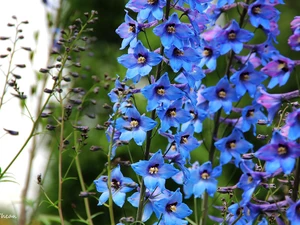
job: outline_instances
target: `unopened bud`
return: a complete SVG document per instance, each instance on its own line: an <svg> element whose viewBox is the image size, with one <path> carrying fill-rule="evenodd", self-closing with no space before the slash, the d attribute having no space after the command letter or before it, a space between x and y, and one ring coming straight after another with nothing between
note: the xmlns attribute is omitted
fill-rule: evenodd
<svg viewBox="0 0 300 225"><path fill-rule="evenodd" d="M4 128L3 127L4 131L5 131L9 134L15 136L16 136L20 133L17 131L9 130Z"/></svg>

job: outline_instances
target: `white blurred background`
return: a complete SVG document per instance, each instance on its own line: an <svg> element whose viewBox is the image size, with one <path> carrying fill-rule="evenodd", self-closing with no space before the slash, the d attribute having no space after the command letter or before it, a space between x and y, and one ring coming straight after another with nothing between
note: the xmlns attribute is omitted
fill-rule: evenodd
<svg viewBox="0 0 300 225"><path fill-rule="evenodd" d="M15 33L15 27L7 27L7 23L17 23L11 16L15 15L19 21L28 20L29 24L21 26L22 34L25 38L19 42L18 46L29 47L36 53L32 64L29 59L29 53L23 50L16 51L13 64L26 64L26 68L22 69L17 69L13 72L23 77L18 82L20 89L28 96L27 103L30 111L34 116L35 112L36 99L30 97L30 92L31 86L37 81L34 72L47 65L48 52L50 37L50 32L47 27L46 12L52 9L45 7L41 0L0 0L0 36L9 36L13 41ZM2 107L0 110L0 166L3 171L14 157L21 147L26 139L33 125L26 111L21 110L19 100L11 95L14 91L9 87ZM29 157L29 149L31 144L30 142L8 171L15 183L9 182L0 182L0 213L4 209L5 213L10 212L10 214L18 216L20 205L20 197L25 181ZM31 182L30 181L29 198L33 200L39 187L36 183L36 178L39 173L42 173L47 159L47 154L43 154L43 149L39 148L39 151L35 158ZM0 86L1 96L5 81L5 77L3 73L7 73L8 62L9 58L1 58L0 63ZM0 41L0 55L7 54L6 48L12 45L10 40ZM3 128L20 132L18 136L12 136L6 133ZM39 32L39 37L37 43L34 39L34 32ZM3 222L0 217L0 225Z"/></svg>

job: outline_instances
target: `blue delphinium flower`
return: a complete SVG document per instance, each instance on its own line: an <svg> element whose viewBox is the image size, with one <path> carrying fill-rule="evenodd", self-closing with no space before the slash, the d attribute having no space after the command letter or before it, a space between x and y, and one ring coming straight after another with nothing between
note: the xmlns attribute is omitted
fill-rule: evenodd
<svg viewBox="0 0 300 225"><path fill-rule="evenodd" d="M132 44L130 45L133 46L136 44L137 40L137 36L140 31L140 29L139 24L128 15L128 12L126 12L125 18L125 22L120 25L116 30L116 33L123 39L122 44L120 50L124 49L128 44Z"/></svg>
<svg viewBox="0 0 300 225"><path fill-rule="evenodd" d="M141 116L139 112L138 112L136 108L129 108L126 113L125 117L118 118L116 121L116 129L121 132L120 139L122 141L129 141L133 138L135 141L137 145L142 145L146 137L146 132L152 129L156 126L157 122L143 115Z"/></svg>
<svg viewBox="0 0 300 225"><path fill-rule="evenodd" d="M192 66L192 70L188 72L184 70L183 72L178 75L175 79L175 81L181 84L186 84L191 88L197 90L198 90L201 84L201 80L205 77L205 75L202 69L198 66Z"/></svg>
<svg viewBox="0 0 300 225"><path fill-rule="evenodd" d="M221 151L220 158L220 164L223 165L228 163L232 158L233 156L235 159L235 163L237 166L241 159L241 154L243 154L247 152L254 147L253 146L253 145L244 139L244 136L241 130L235 128L230 135L219 140L214 144L217 149Z"/></svg>
<svg viewBox="0 0 300 225"><path fill-rule="evenodd" d="M182 49L184 46L184 42L188 40L193 34L192 30L185 24L181 23L181 22L178 17L177 13L173 13L169 18L168 20L161 24L157 26L153 29L154 34L160 37L162 45L166 48L170 48L173 45L179 49Z"/></svg>
<svg viewBox="0 0 300 225"><path fill-rule="evenodd" d="M174 46L173 46L168 49L165 49L165 54L168 58L169 59L169 63L172 69L175 73L179 71L182 68L189 72L192 70L193 65L195 65L199 63L200 59L200 57L197 51L190 47L185 47L181 50Z"/></svg>
<svg viewBox="0 0 300 225"><path fill-rule="evenodd" d="M191 124L192 124L194 128L194 132L199 133L202 131L202 123L207 116L207 112L198 107L195 107L191 102L187 102L186 104L185 102L185 110L189 112L192 117L193 118L189 121L183 124L182 125L182 130L184 130Z"/></svg>
<svg viewBox="0 0 300 225"><path fill-rule="evenodd" d="M300 156L300 145L293 141L288 140L279 133L279 131L274 131L270 144L268 144L260 148L255 154L258 159L266 161L265 165L265 169L267 173L273 173L277 170L281 168L285 174L290 174L294 168L296 160L296 158Z"/></svg>
<svg viewBox="0 0 300 225"><path fill-rule="evenodd" d="M163 9L166 5L166 0L147 0L149 1L141 0L130 0L126 5L125 7L130 9L134 11L134 12L138 12L137 20L141 23L145 22L147 19L150 23L151 22L155 20L161 20L163 17Z"/></svg>
<svg viewBox="0 0 300 225"><path fill-rule="evenodd" d="M186 224L186 221L182 219L188 216L193 213L192 212L186 204L182 202L182 195L179 188L168 198L165 198L158 201L154 203L155 208L160 214L158 214L156 218L160 218L161 213L162 215L162 222L166 225L179 225Z"/></svg>
<svg viewBox="0 0 300 225"><path fill-rule="evenodd" d="M216 86L210 87L208 87L202 91L202 95L205 99L209 101L209 109L210 113L212 113L217 112L222 106L226 114L229 114L232 108L232 102L234 102L238 100L235 89L231 87L231 86L226 76L225 76L221 79L220 79Z"/></svg>
<svg viewBox="0 0 300 225"><path fill-rule="evenodd" d="M159 150L159 151L152 155L152 157L148 160L141 160L138 162L131 165L133 169L138 175L142 176L146 187L148 188L150 192L153 192L158 186L161 190L165 189L165 180L171 177L179 171L172 166L172 165L164 163L164 159L162 155L161 150Z"/></svg>
<svg viewBox="0 0 300 225"><path fill-rule="evenodd" d="M261 72L255 70L252 64L248 62L242 69L236 72L230 77L230 81L234 84L236 85L236 92L240 98L241 97L246 93L247 90L251 98L253 98L257 90L257 88L266 78L267 80L267 75Z"/></svg>
<svg viewBox="0 0 300 225"><path fill-rule="evenodd" d="M199 141L193 136L194 132L194 128L193 125L189 125L186 129L182 131L175 134L174 136L174 140L176 144L177 151L180 152L181 156L186 160L187 158L189 161L190 157L190 152L195 149L200 145Z"/></svg>
<svg viewBox="0 0 300 225"><path fill-rule="evenodd" d="M269 122L272 122L276 112L278 111L281 106L282 102L282 95L280 94L270 94L266 92L263 88L259 87L258 89L258 93L256 96L256 102L266 108L268 112L268 118Z"/></svg>
<svg viewBox="0 0 300 225"><path fill-rule="evenodd" d="M118 58L118 62L124 66L128 69L126 73L126 78L131 79L139 75L141 76L145 76L149 74L152 69L152 67L157 65L157 64L161 62L162 58L162 56L154 52L149 52L143 45L139 40L136 45L133 49L133 53L123 55L119 57Z"/></svg>
<svg viewBox="0 0 300 225"><path fill-rule="evenodd" d="M94 181L94 183L98 192L103 192L100 197L98 205L102 205L108 200L109 196L108 182L110 182L111 186L111 190L112 196L114 203L118 205L120 207L122 207L125 202L126 193L134 189L137 185L131 178L125 177L123 175L120 170L120 166L119 165L111 171L111 179L112 180L108 181L108 176L102 176L97 180Z"/></svg>
<svg viewBox="0 0 300 225"><path fill-rule="evenodd" d="M288 130L287 135L288 138L292 140L295 140L299 138L300 136L300 109L298 109L288 114L288 115L286 119L286 123L283 129L287 129Z"/></svg>
<svg viewBox="0 0 300 225"><path fill-rule="evenodd" d="M153 110L162 104L163 107L167 107L171 104L171 100L176 100L182 97L183 97L184 93L179 89L170 84L169 78L167 73L166 73L161 76L161 78L154 83L146 86L141 90L141 93L147 98L148 102L147 107L147 111L151 111Z"/></svg>
<svg viewBox="0 0 300 225"><path fill-rule="evenodd" d="M300 51L300 29L297 29L294 33L294 34L290 36L288 40L288 44L290 45L291 49L296 51Z"/></svg>
<svg viewBox="0 0 300 225"><path fill-rule="evenodd" d="M254 27L258 27L260 25L265 29L269 30L270 28L270 22L276 20L276 19L279 15L279 11L273 6L269 4L265 4L265 0L258 0L249 5L248 10L248 14L250 18L250 22Z"/></svg>
<svg viewBox="0 0 300 225"><path fill-rule="evenodd" d="M288 201L290 205L286 212L286 215L289 220L291 223L291 225L296 225L300 224L300 210L299 212L300 206L300 200L299 200L296 202L294 202L290 199L288 199Z"/></svg>
<svg viewBox="0 0 300 225"><path fill-rule="evenodd" d="M199 66L202 67L205 65L206 65L206 67L212 71L216 69L216 63L217 59L220 55L218 48L217 42L213 40L209 42L208 42L203 39L201 42L200 49L199 47L200 56L202 57L200 62Z"/></svg>
<svg viewBox="0 0 300 225"><path fill-rule="evenodd" d="M218 166L213 169L212 168L212 163L209 161L196 168L193 170L191 170L191 175L190 177L191 181L190 181L193 185L193 193L196 198L203 197L204 192L206 191L211 198L217 190L217 182L219 182L215 179L220 176L222 172L222 167Z"/></svg>
<svg viewBox="0 0 300 225"><path fill-rule="evenodd" d="M262 106L256 103L253 104L249 106L247 106L242 109L242 117L241 117L236 125L236 126L244 132L248 132L246 131L250 130L251 126L253 127L253 134L256 135L256 126L259 120L260 121L266 121L268 120L264 113L260 110L262 110Z"/></svg>
<svg viewBox="0 0 300 225"><path fill-rule="evenodd" d="M169 197L170 195L170 191L166 190L168 189L162 190L158 187L152 192L151 192L147 189L146 188L145 195L145 199L144 197L145 203L143 210L142 221L144 222L148 220L152 214L155 209L154 204L155 202ZM130 202L134 207L138 207L139 206L140 196L140 192L138 191L139 192L135 192L132 196L128 197L128 202Z"/></svg>
<svg viewBox="0 0 300 225"><path fill-rule="evenodd" d="M119 77L118 77L115 82L114 88L108 93L108 95L110 98L111 102L116 103L120 101L125 100L131 97L131 94L128 92L129 88L127 85L119 80Z"/></svg>
<svg viewBox="0 0 300 225"><path fill-rule="evenodd" d="M186 122L192 119L192 117L189 112L182 108L182 101L183 100L179 99L173 102L167 107L166 108L163 106L159 108L157 108L157 114L161 121L161 131L163 132L167 131L170 127L174 127L179 128L181 124Z"/></svg>
<svg viewBox="0 0 300 225"><path fill-rule="evenodd" d="M220 43L220 54L223 55L232 50L237 54L239 54L243 48L243 43L249 41L253 38L254 34L244 29L241 29L238 23L234 20L233 19L230 25L224 29L218 38L218 42Z"/></svg>
<svg viewBox="0 0 300 225"><path fill-rule="evenodd" d="M274 88L278 83L280 87L281 86L285 85L289 78L291 73L293 70L295 65L294 61L288 58L278 55L273 58L273 61L270 62L260 70L272 78L271 79L268 85L268 88Z"/></svg>
<svg viewBox="0 0 300 225"><path fill-rule="evenodd" d="M243 171L244 172L240 178L239 183L238 181L237 187L243 190L244 191L242 195L242 200L240 204L241 204L242 207L250 202L252 195L259 184L265 179L269 178L271 176L264 172L257 172L250 169L244 164L242 169Z"/></svg>

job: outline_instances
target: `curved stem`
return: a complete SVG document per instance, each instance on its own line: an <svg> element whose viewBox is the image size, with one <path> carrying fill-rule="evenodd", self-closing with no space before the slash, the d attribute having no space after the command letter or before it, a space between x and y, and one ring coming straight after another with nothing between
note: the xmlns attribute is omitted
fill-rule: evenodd
<svg viewBox="0 0 300 225"><path fill-rule="evenodd" d="M29 162L28 169L26 175L27 175L24 187L22 191L21 198L21 204L20 215L19 224L21 225L25 225L26 223L26 204L25 204L27 197L30 182L33 164L34 158L36 153L37 137L38 136L34 136L32 146L29 154ZM44 94L43 90L46 86L48 80L48 76L44 76L42 85L41 86L41 91L38 97L37 109L35 114L37 119L39 116L39 112L42 106L42 102ZM62 4L62 0L60 0L59 6L57 12L55 20L55 27L59 27L60 17L61 19ZM54 41L55 37L55 33L53 31L52 34L51 43L49 49L49 53L50 53L53 46ZM48 56L48 64L49 62L51 58L52 57ZM33 120L32 115L31 118Z"/></svg>
<svg viewBox="0 0 300 225"><path fill-rule="evenodd" d="M300 160L298 157L297 162L296 171L295 175L294 186L292 196L293 201L296 202L297 200L299 188L300 178Z"/></svg>

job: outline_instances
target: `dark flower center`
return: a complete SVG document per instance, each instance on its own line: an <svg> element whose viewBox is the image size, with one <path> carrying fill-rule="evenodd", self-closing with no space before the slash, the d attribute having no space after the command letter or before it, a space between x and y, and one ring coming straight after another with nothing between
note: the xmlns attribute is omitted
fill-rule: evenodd
<svg viewBox="0 0 300 225"><path fill-rule="evenodd" d="M249 110L248 110L246 114L246 117L253 117L254 115L255 110L253 109Z"/></svg>
<svg viewBox="0 0 300 225"><path fill-rule="evenodd" d="M254 178L250 175L252 174L247 174L248 176L247 182L250 183L252 183L253 179Z"/></svg>
<svg viewBox="0 0 300 225"><path fill-rule="evenodd" d="M158 168L158 164L153 165L155 166L150 167L148 172L150 173L148 174L157 174L159 170Z"/></svg>
<svg viewBox="0 0 300 225"><path fill-rule="evenodd" d="M168 109L167 114L169 117L176 117L176 108L171 108L173 109Z"/></svg>
<svg viewBox="0 0 300 225"><path fill-rule="evenodd" d="M175 48L173 52L176 56L183 56L184 54L184 52L176 48Z"/></svg>
<svg viewBox="0 0 300 225"><path fill-rule="evenodd" d="M208 57L212 55L212 50L208 48L204 48L204 52L203 50L202 54L204 57Z"/></svg>
<svg viewBox="0 0 300 225"><path fill-rule="evenodd" d="M177 207L177 202L171 204L168 204L166 207L167 212L176 212L177 208L176 205Z"/></svg>
<svg viewBox="0 0 300 225"><path fill-rule="evenodd" d="M248 72L244 72L246 73L243 73L240 75L240 79L244 81L248 81L250 78L250 76Z"/></svg>
<svg viewBox="0 0 300 225"><path fill-rule="evenodd" d="M135 119L131 119L130 125L132 126L130 127L134 127L134 128L138 126L139 124L139 122Z"/></svg>
<svg viewBox="0 0 300 225"><path fill-rule="evenodd" d="M284 72L288 72L289 70L286 62L282 61L283 60L278 60L279 65L278 63L278 69L283 71Z"/></svg>
<svg viewBox="0 0 300 225"><path fill-rule="evenodd" d="M151 5L153 5L157 3L157 0L147 0L147 3Z"/></svg>
<svg viewBox="0 0 300 225"><path fill-rule="evenodd" d="M134 25L136 24L129 23L128 33L129 32L135 33L136 26Z"/></svg>
<svg viewBox="0 0 300 225"><path fill-rule="evenodd" d="M286 155L288 152L288 147L286 145L278 144L278 149L277 150L279 155Z"/></svg>
<svg viewBox="0 0 300 225"><path fill-rule="evenodd" d="M221 89L220 92L219 90L217 94L219 98L223 98L223 100L226 96L226 93L224 89Z"/></svg>
<svg viewBox="0 0 300 225"><path fill-rule="evenodd" d="M174 141L171 145L171 150L175 151L177 148L176 147L176 143Z"/></svg>
<svg viewBox="0 0 300 225"><path fill-rule="evenodd" d="M167 27L167 32L170 33L175 33L176 30L175 25L176 24L169 24Z"/></svg>
<svg viewBox="0 0 300 225"><path fill-rule="evenodd" d="M299 217L300 215L300 204L298 203L295 208L296 213Z"/></svg>
<svg viewBox="0 0 300 225"><path fill-rule="evenodd" d="M235 149L236 147L236 141L234 140L232 141L230 141L226 143L226 147L229 149Z"/></svg>
<svg viewBox="0 0 300 225"><path fill-rule="evenodd" d="M236 35L235 31L231 30L233 31L230 31L228 35L228 39L232 40L236 39Z"/></svg>
<svg viewBox="0 0 300 225"><path fill-rule="evenodd" d="M115 179L112 179L111 183L111 187L117 189L121 188L120 187L120 182Z"/></svg>
<svg viewBox="0 0 300 225"><path fill-rule="evenodd" d="M238 216L242 214L243 208L244 207L239 207L236 212L237 217Z"/></svg>
<svg viewBox="0 0 300 225"><path fill-rule="evenodd" d="M210 177L209 172L208 174L207 170L204 170L201 174L201 178L205 180L209 179Z"/></svg>
<svg viewBox="0 0 300 225"><path fill-rule="evenodd" d="M156 91L157 94L163 96L165 94L165 90L164 87L160 86L162 87L158 87Z"/></svg>
<svg viewBox="0 0 300 225"><path fill-rule="evenodd" d="M192 119L196 119L196 115L194 111L192 110L188 111L190 112L190 115L194 118Z"/></svg>
<svg viewBox="0 0 300 225"><path fill-rule="evenodd" d="M188 143L188 139L189 135L185 135L181 137L180 143L183 144L187 144Z"/></svg>
<svg viewBox="0 0 300 225"><path fill-rule="evenodd" d="M146 59L143 55L139 54L138 57L138 63L140 64L144 64L146 61Z"/></svg>
<svg viewBox="0 0 300 225"><path fill-rule="evenodd" d="M255 14L260 14L261 12L261 5L259 4L260 5L255 5L252 9L252 13Z"/></svg>

